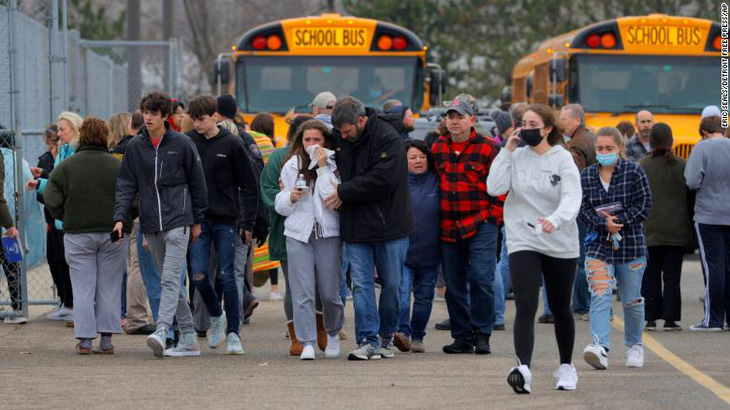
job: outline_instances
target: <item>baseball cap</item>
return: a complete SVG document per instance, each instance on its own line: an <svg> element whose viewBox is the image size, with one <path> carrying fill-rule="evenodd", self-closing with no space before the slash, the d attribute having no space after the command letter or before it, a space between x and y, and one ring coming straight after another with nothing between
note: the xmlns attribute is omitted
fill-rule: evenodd
<svg viewBox="0 0 730 410"><path fill-rule="evenodd" d="M317 95L312 101L309 105L310 107L314 106L322 108L331 108L334 106L329 104L336 102L336 97L333 93L326 91L327 92L322 92Z"/></svg>
<svg viewBox="0 0 730 410"><path fill-rule="evenodd" d="M455 111L462 115L467 115L472 116L474 115L473 110L470 104L460 99L456 98L450 102L447 108L446 114L451 111Z"/></svg>

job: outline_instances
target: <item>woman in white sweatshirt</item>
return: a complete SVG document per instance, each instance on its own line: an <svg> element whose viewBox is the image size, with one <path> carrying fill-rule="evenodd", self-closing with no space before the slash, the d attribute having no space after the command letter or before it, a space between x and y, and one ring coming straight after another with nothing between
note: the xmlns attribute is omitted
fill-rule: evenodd
<svg viewBox="0 0 730 410"><path fill-rule="evenodd" d="M344 305L339 294L341 277L340 273L342 244L339 235L339 217L338 212L324 207L324 198L333 193L339 180L335 173L336 169L334 159L329 157L327 148L331 148L331 137L327 127L321 120L308 120L300 126L293 141L291 150L282 167L280 179L284 189L275 197L275 211L286 218L284 223L290 284L294 309L293 316L296 334L303 348L300 359L312 361L315 357L314 345L317 339L317 329L315 315L315 285L319 293L322 303L325 328L328 334L325 356L331 358L339 356L339 333L344 323ZM309 167L312 161L316 161L316 170Z"/></svg>
<svg viewBox="0 0 730 410"><path fill-rule="evenodd" d="M529 107L523 116L522 127L513 133L493 163L487 181L488 193L494 196L508 194L503 208L510 269L516 307L516 316L514 326L514 344L519 366L511 369L507 380L517 394L530 393L531 374L530 367L534 343L534 318L537 310L541 280L544 275L548 298L555 322L555 331L560 357L560 366L555 374L558 379L556 388L560 390L572 390L576 388L578 376L572 361L574 342L574 323L570 308L573 283L579 252L578 232L576 221L582 197L579 173L570 153L562 146L562 134L557 126L554 111L546 106L538 104ZM518 148L522 141L527 145Z"/></svg>

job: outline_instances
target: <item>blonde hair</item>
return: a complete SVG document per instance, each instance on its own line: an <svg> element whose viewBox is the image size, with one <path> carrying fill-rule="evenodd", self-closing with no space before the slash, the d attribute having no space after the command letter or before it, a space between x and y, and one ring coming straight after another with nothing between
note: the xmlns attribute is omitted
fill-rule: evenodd
<svg viewBox="0 0 730 410"><path fill-rule="evenodd" d="M75 135L71 142L71 146L75 148L78 146L79 131L83 122L83 118L78 114L74 112L68 111L63 111L59 116L59 121L64 120L70 124L73 131Z"/></svg>
<svg viewBox="0 0 730 410"><path fill-rule="evenodd" d="M131 113L123 112L112 115L109 119L108 125L109 131L107 147L111 149L118 145L124 136L130 133L129 127L130 129Z"/></svg>
<svg viewBox="0 0 730 410"><path fill-rule="evenodd" d="M607 126L600 128L596 134L596 138L603 136L612 137L619 149L619 155L622 159L627 160L626 147L626 139L616 127Z"/></svg>

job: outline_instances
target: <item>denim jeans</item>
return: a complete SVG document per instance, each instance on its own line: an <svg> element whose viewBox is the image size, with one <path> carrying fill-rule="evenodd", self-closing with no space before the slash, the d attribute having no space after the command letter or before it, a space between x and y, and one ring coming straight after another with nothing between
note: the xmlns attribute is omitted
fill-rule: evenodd
<svg viewBox="0 0 730 410"><path fill-rule="evenodd" d="M490 335L493 329L495 317L494 279L496 259L497 226L488 222L484 222L479 226L475 235L469 238L455 242L442 242L441 253L446 283L446 300L451 326L451 335L455 340L471 344L475 333Z"/></svg>
<svg viewBox="0 0 730 410"><path fill-rule="evenodd" d="M642 279L646 264L646 258L642 257L627 263L613 265L597 259L587 259L585 264L591 296L590 319L590 328L595 342L610 349L610 316L613 284L617 282L619 295L621 299L624 312L625 330L625 345L629 347L642 343L642 333L644 329L644 300L641 294Z"/></svg>
<svg viewBox="0 0 730 410"><path fill-rule="evenodd" d="M234 333L239 334L240 326L240 299L234 271L235 245L237 230L234 225L217 224L206 218L201 225L202 230L198 239L189 246L191 269L191 281L195 288L200 294L211 317L217 317L222 315L222 311L219 296L215 289L210 274L210 265L211 245L214 245L217 252L217 280L220 284L223 295L227 322L227 333Z"/></svg>
<svg viewBox="0 0 730 410"><path fill-rule="evenodd" d="M511 288L511 282L510 277L508 251L506 241L505 229L502 225L502 242L499 262L497 263L494 281L495 305L495 324L505 325L505 320L504 316L506 309L506 297Z"/></svg>
<svg viewBox="0 0 730 410"><path fill-rule="evenodd" d="M577 223L579 235L580 258L579 258L573 286L572 311L579 314L584 314L589 313L590 309L591 297L589 290L585 267L585 239L587 228L582 222L578 221Z"/></svg>
<svg viewBox="0 0 730 410"><path fill-rule="evenodd" d="M397 330L400 311L399 291L404 264L410 239L406 236L402 238L388 241L359 243L347 243L347 250L353 284L353 301L355 316L355 325L356 339L359 344L369 343L374 346L379 346L378 335L385 339L389 339ZM381 281L381 293L378 306L375 299L374 279L376 266L378 275Z"/></svg>
<svg viewBox="0 0 730 410"><path fill-rule="evenodd" d="M425 331L431 314L436 282L441 264L436 264L428 267L416 268L404 267L400 290L400 308L399 331L415 340L423 340L425 336ZM411 293L413 293L413 312L411 316Z"/></svg>

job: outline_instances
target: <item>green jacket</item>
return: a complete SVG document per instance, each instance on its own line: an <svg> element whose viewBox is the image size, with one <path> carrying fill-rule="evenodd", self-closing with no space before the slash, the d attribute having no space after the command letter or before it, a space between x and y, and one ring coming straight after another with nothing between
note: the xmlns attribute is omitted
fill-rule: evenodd
<svg viewBox="0 0 730 410"><path fill-rule="evenodd" d="M7 229L13 227L14 223L8 208L6 199L3 193L0 191L0 226ZM5 168L3 155L0 154L0 188L5 187Z"/></svg>
<svg viewBox="0 0 730 410"><path fill-rule="evenodd" d="M49 180L43 195L46 207L53 217L63 221L64 233L88 233L111 232L114 225L113 217L115 201L116 183L121 165L121 161L109 153L105 147L80 146L75 154L58 165L49 176ZM125 232L131 232L131 221L125 221Z"/></svg>
<svg viewBox="0 0 730 410"><path fill-rule="evenodd" d="M684 178L685 161L678 157L668 158L663 155L654 156L650 154L643 157L639 162L646 172L651 191L653 203L651 212L644 224L647 246L677 246L684 247L693 245L693 230L690 201L691 197Z"/></svg>
<svg viewBox="0 0 730 410"><path fill-rule="evenodd" d="M282 165L290 150L290 147L283 147L276 150L270 155L261 175L260 182L260 188L262 199L269 212L270 226L270 230L268 243L270 259L278 261L287 261L287 256L284 232L284 222L285 218L277 213L274 208L275 197L281 190L279 186L279 179Z"/></svg>

